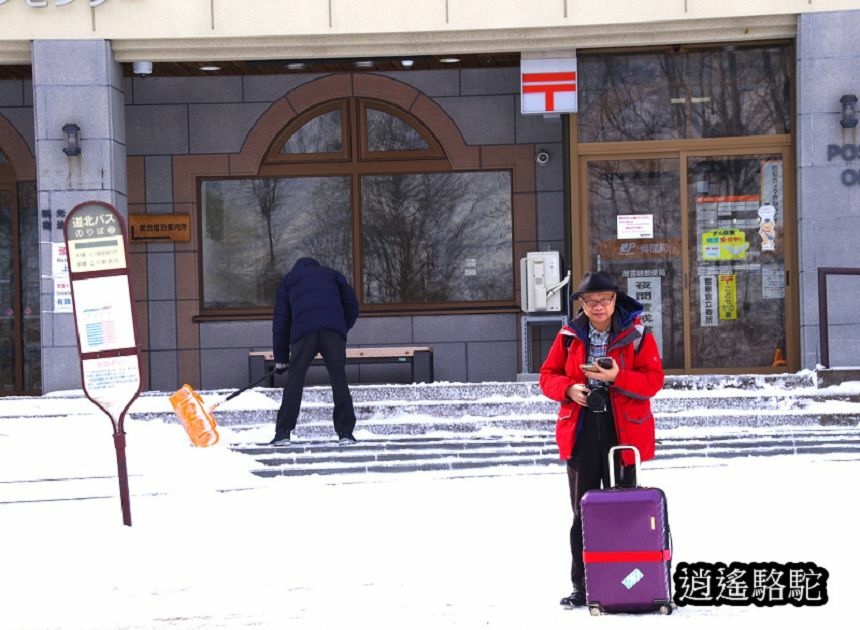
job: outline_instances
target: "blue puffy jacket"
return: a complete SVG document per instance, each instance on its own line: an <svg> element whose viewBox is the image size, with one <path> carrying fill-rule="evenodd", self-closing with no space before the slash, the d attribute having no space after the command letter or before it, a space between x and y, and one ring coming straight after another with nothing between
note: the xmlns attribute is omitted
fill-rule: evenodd
<svg viewBox="0 0 860 630"><path fill-rule="evenodd" d="M335 330L346 339L348 330L352 328L359 315L358 302L354 291L342 274L321 264L313 258L303 257L298 260L279 286L274 309L273 326L273 348L274 358L277 363L286 363L289 358L289 345L307 334L325 329Z"/></svg>

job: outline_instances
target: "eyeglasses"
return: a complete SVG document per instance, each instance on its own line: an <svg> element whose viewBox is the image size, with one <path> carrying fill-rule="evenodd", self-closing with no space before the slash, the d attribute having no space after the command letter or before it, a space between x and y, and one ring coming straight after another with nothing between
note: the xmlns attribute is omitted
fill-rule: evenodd
<svg viewBox="0 0 860 630"><path fill-rule="evenodd" d="M599 305L604 307L608 307L614 300L614 296L609 298L604 298L597 300L589 300L581 299L581 301L586 307L593 308Z"/></svg>

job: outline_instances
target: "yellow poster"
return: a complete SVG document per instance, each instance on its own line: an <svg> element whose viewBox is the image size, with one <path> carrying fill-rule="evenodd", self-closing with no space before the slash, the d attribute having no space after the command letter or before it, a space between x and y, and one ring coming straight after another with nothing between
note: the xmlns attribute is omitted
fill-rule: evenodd
<svg viewBox="0 0 860 630"><path fill-rule="evenodd" d="M735 228L725 228L706 231L702 233L701 251L703 260L744 260L750 245L743 230Z"/></svg>
<svg viewBox="0 0 860 630"><path fill-rule="evenodd" d="M719 320L737 320L736 276L733 274L720 274L718 282L719 283L718 298Z"/></svg>

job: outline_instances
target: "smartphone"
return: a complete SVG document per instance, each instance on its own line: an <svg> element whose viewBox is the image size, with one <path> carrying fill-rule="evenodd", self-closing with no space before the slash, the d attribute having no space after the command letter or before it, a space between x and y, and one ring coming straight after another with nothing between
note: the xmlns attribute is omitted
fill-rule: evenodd
<svg viewBox="0 0 860 630"><path fill-rule="evenodd" d="M613 365L611 358L607 357L601 357L596 360L594 364L581 364L580 367L583 371L588 372L593 372L597 371L598 366L603 369L611 369Z"/></svg>

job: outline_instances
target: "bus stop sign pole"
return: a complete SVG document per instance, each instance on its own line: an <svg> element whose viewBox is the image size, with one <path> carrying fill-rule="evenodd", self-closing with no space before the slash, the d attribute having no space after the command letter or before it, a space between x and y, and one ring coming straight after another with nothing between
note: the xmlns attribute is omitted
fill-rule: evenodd
<svg viewBox="0 0 860 630"><path fill-rule="evenodd" d="M69 262L69 273L83 388L86 396L111 419L117 462L121 504L124 525L131 526L131 519L124 425L125 414L141 390L140 359L127 257L127 240L124 220L114 207L101 201L88 201L75 206L65 219L64 232Z"/></svg>

